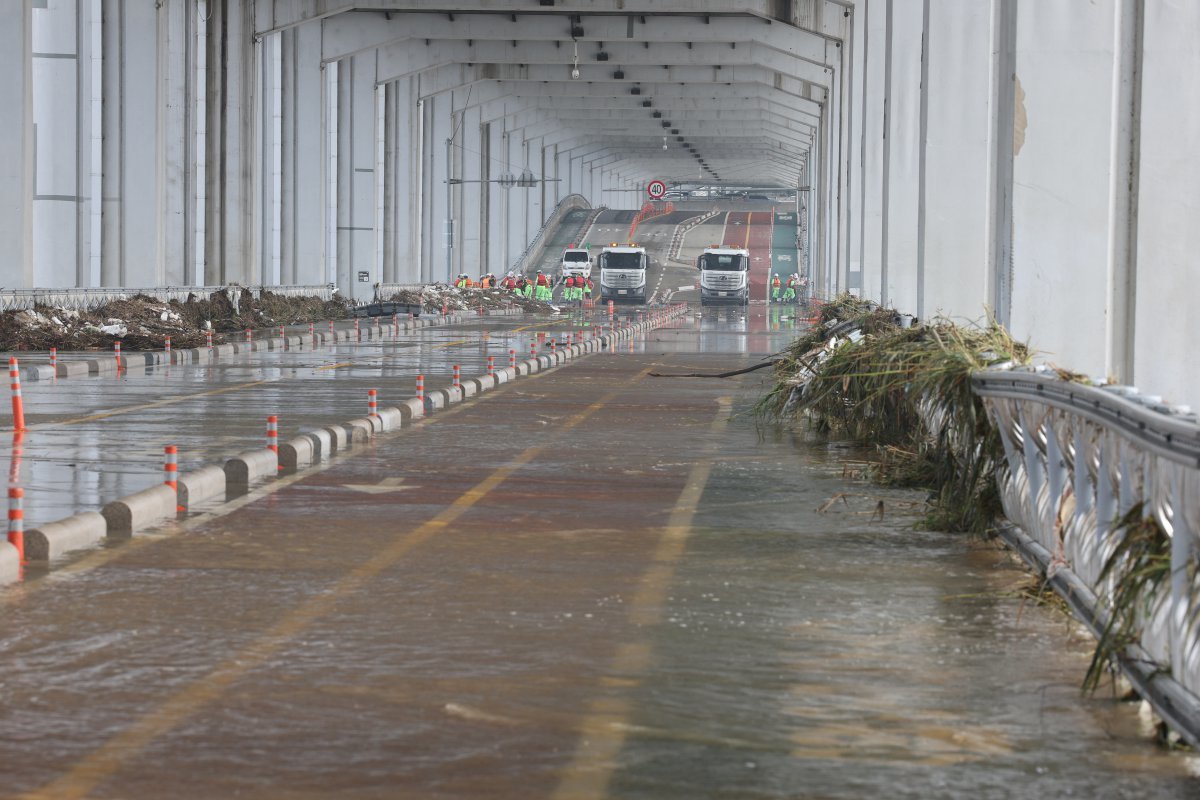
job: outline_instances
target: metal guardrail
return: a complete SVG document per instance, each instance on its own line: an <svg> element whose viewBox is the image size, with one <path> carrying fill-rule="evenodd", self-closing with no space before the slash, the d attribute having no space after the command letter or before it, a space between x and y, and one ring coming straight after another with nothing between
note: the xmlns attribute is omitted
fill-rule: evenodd
<svg viewBox="0 0 1200 800"><path fill-rule="evenodd" d="M275 286L242 286L235 283L224 286L159 287L145 288L101 288L23 289L0 291L0 311L30 310L40 305L78 310L90 310L112 302L129 299L137 295L145 295L163 302L176 301L185 302L190 295L206 298L210 294L226 289L231 290L230 297L236 309L242 288L249 289L255 296L261 296L263 292L289 297L318 297L324 300L334 299L335 286L331 284Z"/></svg>
<svg viewBox="0 0 1200 800"><path fill-rule="evenodd" d="M1099 632L1110 618L1106 599L1117 581L1112 575L1101 581L1101 572L1120 541L1114 522L1140 502L1170 536L1170 580L1151 601L1140 621L1140 640L1119 657L1126 674L1163 718L1195 747L1200 743L1200 569L1200 423L1189 408L1165 405L1160 398L1142 395L1133 387L1082 384L1064 380L1046 368L984 371L973 377L973 386L999 427L1007 464L999 480L1005 514L1021 530L1003 534L1025 557L1043 569L1085 621Z"/></svg>
<svg viewBox="0 0 1200 800"><path fill-rule="evenodd" d="M562 199L548 216L537 233L520 256L515 259L509 271L515 274L522 274L529 266L530 262L540 257L544 251L546 234L558 225L568 212L576 209L591 208L590 202L580 194L571 194Z"/></svg>

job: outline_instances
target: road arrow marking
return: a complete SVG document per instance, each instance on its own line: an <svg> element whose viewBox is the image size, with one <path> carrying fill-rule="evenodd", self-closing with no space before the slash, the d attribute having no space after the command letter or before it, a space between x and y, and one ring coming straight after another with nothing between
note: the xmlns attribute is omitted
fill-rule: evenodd
<svg viewBox="0 0 1200 800"><path fill-rule="evenodd" d="M352 490L370 494L377 494L394 492L417 488L413 486L402 486L404 478L395 477L383 478L378 484L343 484L344 487Z"/></svg>

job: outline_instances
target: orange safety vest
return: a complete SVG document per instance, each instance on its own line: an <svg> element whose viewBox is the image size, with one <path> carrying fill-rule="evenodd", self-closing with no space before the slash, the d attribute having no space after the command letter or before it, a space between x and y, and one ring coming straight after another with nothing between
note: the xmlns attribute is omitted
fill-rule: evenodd
<svg viewBox="0 0 1200 800"><path fill-rule="evenodd" d="M539 274L537 277L537 286L547 286L548 284L545 274Z"/></svg>
<svg viewBox="0 0 1200 800"><path fill-rule="evenodd" d="M774 276L772 280L772 284L773 288L780 288L781 282L778 276Z"/></svg>

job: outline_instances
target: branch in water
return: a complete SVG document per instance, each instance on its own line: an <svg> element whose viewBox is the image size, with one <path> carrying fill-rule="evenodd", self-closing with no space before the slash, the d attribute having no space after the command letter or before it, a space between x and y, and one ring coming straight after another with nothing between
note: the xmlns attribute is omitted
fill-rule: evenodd
<svg viewBox="0 0 1200 800"><path fill-rule="evenodd" d="M693 373L677 374L649 373L649 377L689 377L712 378L725 378L747 373L768 367L774 366L778 362L772 361L768 361L751 367L720 373Z"/></svg>

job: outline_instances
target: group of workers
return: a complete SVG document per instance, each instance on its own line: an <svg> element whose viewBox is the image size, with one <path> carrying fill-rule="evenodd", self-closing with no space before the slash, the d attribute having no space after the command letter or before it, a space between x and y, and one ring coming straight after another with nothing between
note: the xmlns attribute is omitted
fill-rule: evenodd
<svg viewBox="0 0 1200 800"><path fill-rule="evenodd" d="M797 301L798 294L807 284L807 278L794 273L788 276L785 285L781 280L779 273L774 273L771 282L771 303L793 303Z"/></svg>
<svg viewBox="0 0 1200 800"><path fill-rule="evenodd" d="M476 282L466 274L460 274L453 285L461 289L477 287L482 288L500 288L525 298L548 302L553 301L553 284L550 276L539 270L534 278L528 279L523 275L507 274L504 279L498 281L495 275L490 273L483 275ZM582 304L586 300L590 300L593 288L592 280L583 276L567 276L562 282L563 290L562 301Z"/></svg>

